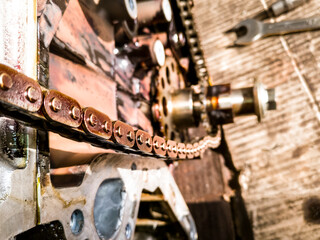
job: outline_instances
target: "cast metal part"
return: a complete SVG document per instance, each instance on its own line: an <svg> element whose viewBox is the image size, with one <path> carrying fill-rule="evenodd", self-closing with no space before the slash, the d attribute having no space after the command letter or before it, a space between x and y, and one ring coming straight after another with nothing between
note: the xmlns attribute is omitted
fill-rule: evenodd
<svg viewBox="0 0 320 240"><path fill-rule="evenodd" d="M46 223L58 220L62 225L67 239L133 239L133 233L137 223L140 227L143 221L145 224L147 221L153 223L157 221L157 217L146 219L139 219L138 214L140 201L145 202L151 199L168 205L176 217L176 219L168 219L164 224L177 223L186 231L189 240L197 240L197 232L192 217L184 200L167 166L163 161L123 154L104 154L93 160L90 165L83 173L82 181L80 186L63 187L55 188L56 183L66 184L65 180L68 175L68 168L51 170L51 181L48 175L40 182L41 186L40 217L42 223ZM157 195L152 195L154 191ZM135 168L132 170L133 163ZM154 225L151 227L158 227Z"/></svg>

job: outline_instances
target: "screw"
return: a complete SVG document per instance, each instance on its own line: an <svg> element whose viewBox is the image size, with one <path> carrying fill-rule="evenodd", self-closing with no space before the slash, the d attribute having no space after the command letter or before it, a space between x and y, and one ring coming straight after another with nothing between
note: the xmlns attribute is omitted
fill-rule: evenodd
<svg viewBox="0 0 320 240"><path fill-rule="evenodd" d="M121 138L123 136L122 131L120 125L118 128L117 126L116 132L117 136Z"/></svg>
<svg viewBox="0 0 320 240"><path fill-rule="evenodd" d="M92 113L89 117L89 122L92 127L96 126L98 122L98 121L97 117L93 114Z"/></svg>
<svg viewBox="0 0 320 240"><path fill-rule="evenodd" d="M129 131L127 135L127 139L131 142L133 141L133 132L131 131Z"/></svg>
<svg viewBox="0 0 320 240"><path fill-rule="evenodd" d="M3 73L0 76L0 88L3 90L7 90L11 88L13 84L13 82L11 76L7 75L9 74Z"/></svg>
<svg viewBox="0 0 320 240"><path fill-rule="evenodd" d="M61 110L62 106L62 102L57 98L53 98L50 102L50 108L55 112L57 112Z"/></svg>
<svg viewBox="0 0 320 240"><path fill-rule="evenodd" d="M110 131L110 125L108 121L105 121L104 125L103 123L103 130L107 133L111 132Z"/></svg>
<svg viewBox="0 0 320 240"><path fill-rule="evenodd" d="M74 120L78 120L81 116L81 111L77 106L73 106L71 110L71 116Z"/></svg>
<svg viewBox="0 0 320 240"><path fill-rule="evenodd" d="M33 103L37 101L40 97L40 95L38 91L33 87L29 87L26 91L26 97L28 100L29 101Z"/></svg>

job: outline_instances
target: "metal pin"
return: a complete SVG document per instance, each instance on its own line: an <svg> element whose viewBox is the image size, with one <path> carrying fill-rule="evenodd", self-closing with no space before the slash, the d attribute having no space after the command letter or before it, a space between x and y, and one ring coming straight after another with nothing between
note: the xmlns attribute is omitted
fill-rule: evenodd
<svg viewBox="0 0 320 240"><path fill-rule="evenodd" d="M108 121L105 121L104 125L103 123L103 130L107 133L111 132L110 131L110 125Z"/></svg>
<svg viewBox="0 0 320 240"><path fill-rule="evenodd" d="M33 87L29 87L26 91L26 97L28 100L29 101L33 103L37 101L40 97L40 95L38 91L34 88Z"/></svg>
<svg viewBox="0 0 320 240"><path fill-rule="evenodd" d="M93 114L92 113L89 117L89 122L92 127L96 126L98 122L98 121L97 117Z"/></svg>
<svg viewBox="0 0 320 240"><path fill-rule="evenodd" d="M119 127L121 126L117 127L116 132L117 136L121 138L123 136L121 127Z"/></svg>
<svg viewBox="0 0 320 240"><path fill-rule="evenodd" d="M129 131L127 135L128 140L131 142L133 141L133 132Z"/></svg>
<svg viewBox="0 0 320 240"><path fill-rule="evenodd" d="M155 141L154 144L155 149L159 149L159 142L157 141Z"/></svg>
<svg viewBox="0 0 320 240"><path fill-rule="evenodd" d="M141 135L139 135L137 139L139 144L142 145L143 143L143 137L144 137L142 133Z"/></svg>
<svg viewBox="0 0 320 240"><path fill-rule="evenodd" d="M50 109L51 107L52 111L57 112L61 110L62 106L62 102L57 98L53 98L50 103Z"/></svg>
<svg viewBox="0 0 320 240"><path fill-rule="evenodd" d="M0 88L3 90L7 90L11 88L13 84L13 82L11 76L7 75L9 74L3 73L0 76Z"/></svg>
<svg viewBox="0 0 320 240"><path fill-rule="evenodd" d="M74 106L71 111L71 116L74 120L78 120L81 116L81 111L78 107Z"/></svg>
<svg viewBox="0 0 320 240"><path fill-rule="evenodd" d="M145 142L147 147L151 147L151 142L150 144L151 140L150 138L147 138Z"/></svg>
<svg viewBox="0 0 320 240"><path fill-rule="evenodd" d="M166 149L165 148L165 144L163 144L165 143L161 144L161 150L165 151Z"/></svg>

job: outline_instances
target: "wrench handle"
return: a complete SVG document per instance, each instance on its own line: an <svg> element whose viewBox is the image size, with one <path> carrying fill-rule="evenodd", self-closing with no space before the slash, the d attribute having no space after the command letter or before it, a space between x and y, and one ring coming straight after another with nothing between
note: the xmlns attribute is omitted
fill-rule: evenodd
<svg viewBox="0 0 320 240"><path fill-rule="evenodd" d="M275 17L279 16L284 13L288 12L300 6L309 1L310 0L279 0L271 5L270 8L271 11Z"/></svg>
<svg viewBox="0 0 320 240"><path fill-rule="evenodd" d="M317 18L313 18L301 19L285 21L274 23L265 23L263 29L263 37L269 36L272 35L283 35L289 33L291 33L300 32L313 30L320 29L320 19L318 16Z"/></svg>

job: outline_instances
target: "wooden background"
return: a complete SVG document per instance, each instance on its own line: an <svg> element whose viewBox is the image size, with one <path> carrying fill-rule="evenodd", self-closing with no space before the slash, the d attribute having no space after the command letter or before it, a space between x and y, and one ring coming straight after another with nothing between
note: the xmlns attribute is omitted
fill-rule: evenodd
<svg viewBox="0 0 320 240"><path fill-rule="evenodd" d="M319 126L320 120L319 102L320 98L320 31L302 33L260 40L249 46L240 48L228 48L234 41L236 35L223 33L242 20L255 15L274 2L261 0L194 0L195 5L193 10L197 27L209 72L215 83L232 83L233 88L249 86L253 84L253 79L257 78L267 86L276 88L278 110L268 113L262 123L258 124L255 117L248 117L238 118L234 123L224 127L229 145L236 167L242 171L240 178L246 203L253 226L256 239L320 239L320 233L320 130ZM320 0L310 0L308 3L287 14L278 17L275 21L315 16L320 14Z"/></svg>

